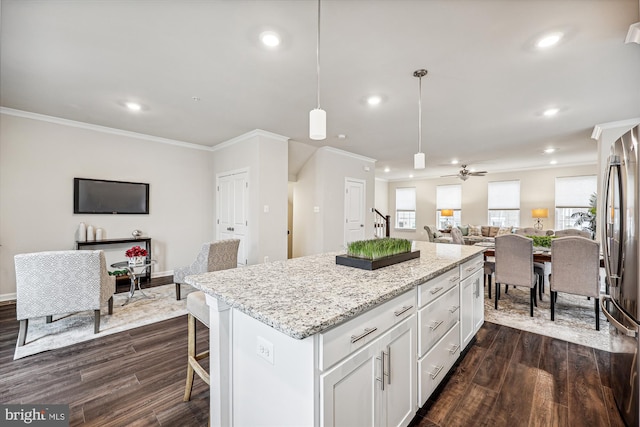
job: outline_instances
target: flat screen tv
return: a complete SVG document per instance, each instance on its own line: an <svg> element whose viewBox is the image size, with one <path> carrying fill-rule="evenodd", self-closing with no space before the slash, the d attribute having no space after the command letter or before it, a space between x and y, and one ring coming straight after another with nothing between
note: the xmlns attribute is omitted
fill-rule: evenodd
<svg viewBox="0 0 640 427"><path fill-rule="evenodd" d="M74 178L74 214L149 214L149 184L143 183L77 178Z"/></svg>

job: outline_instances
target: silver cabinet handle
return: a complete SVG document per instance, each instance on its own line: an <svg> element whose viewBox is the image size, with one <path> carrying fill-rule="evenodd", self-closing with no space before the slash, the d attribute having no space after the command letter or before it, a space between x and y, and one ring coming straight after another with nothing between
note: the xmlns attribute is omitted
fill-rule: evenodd
<svg viewBox="0 0 640 427"><path fill-rule="evenodd" d="M449 279L450 282L455 282L459 280L459 276L451 276Z"/></svg>
<svg viewBox="0 0 640 427"><path fill-rule="evenodd" d="M458 310L460 306L459 305L457 306L452 306L449 310L450 313L454 313Z"/></svg>
<svg viewBox="0 0 640 427"><path fill-rule="evenodd" d="M433 380L434 379L439 375L439 374L442 370L444 366L445 365L440 365L442 366L437 366L435 371L429 374Z"/></svg>
<svg viewBox="0 0 640 427"><path fill-rule="evenodd" d="M444 288L442 287L437 287L433 289L429 292L432 294L435 294L439 292Z"/></svg>
<svg viewBox="0 0 640 427"><path fill-rule="evenodd" d="M443 322L442 320L440 321L434 321L435 325L432 325L428 327L433 331L437 329Z"/></svg>
<svg viewBox="0 0 640 427"><path fill-rule="evenodd" d="M612 300L611 295L601 295L600 306L602 311L605 315L611 324L618 330L626 335L634 338L638 336L638 330L630 329L622 324L610 314L606 308L605 303L606 300ZM620 310L623 315L631 320L624 312Z"/></svg>
<svg viewBox="0 0 640 427"><path fill-rule="evenodd" d="M380 373L381 371L380 377L376 377L376 381L380 381L381 386L381 390L384 391L384 387L385 367L385 361L384 363L385 356L385 352L381 350L381 355L380 357L376 357L376 359L381 361L380 368Z"/></svg>
<svg viewBox="0 0 640 427"><path fill-rule="evenodd" d="M451 355L452 353L452 355L456 353L460 347L460 345L456 345L450 350L449 351Z"/></svg>
<svg viewBox="0 0 640 427"><path fill-rule="evenodd" d="M470 272L476 269L476 267L474 266L469 266L471 267L467 267L465 270L465 271Z"/></svg>
<svg viewBox="0 0 640 427"><path fill-rule="evenodd" d="M399 310L394 312L394 314L396 317L401 315L413 308L413 305L408 305L410 306L404 306Z"/></svg>
<svg viewBox="0 0 640 427"><path fill-rule="evenodd" d="M389 386L391 383L391 347L389 346L387 346L387 373L386 373ZM383 354L384 356L384 351Z"/></svg>
<svg viewBox="0 0 640 427"><path fill-rule="evenodd" d="M371 328L365 328L362 334L358 335L359 336L353 335L351 337L351 342L352 344L362 339L368 335L376 331L378 327L373 327Z"/></svg>

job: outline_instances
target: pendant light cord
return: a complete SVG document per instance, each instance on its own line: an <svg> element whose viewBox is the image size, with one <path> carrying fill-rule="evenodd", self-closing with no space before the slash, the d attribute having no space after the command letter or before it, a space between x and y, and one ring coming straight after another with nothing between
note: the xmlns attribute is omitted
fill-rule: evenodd
<svg viewBox="0 0 640 427"><path fill-rule="evenodd" d="M419 148L418 153L422 153L421 152L422 128L422 117L421 96L421 92L422 94L421 88L421 84L422 76L420 76L419 79L419 123L418 127L419 131Z"/></svg>
<svg viewBox="0 0 640 427"><path fill-rule="evenodd" d="M320 13L321 9L320 0L318 0L318 9L317 32L317 47L316 51L317 67L317 108L320 109Z"/></svg>

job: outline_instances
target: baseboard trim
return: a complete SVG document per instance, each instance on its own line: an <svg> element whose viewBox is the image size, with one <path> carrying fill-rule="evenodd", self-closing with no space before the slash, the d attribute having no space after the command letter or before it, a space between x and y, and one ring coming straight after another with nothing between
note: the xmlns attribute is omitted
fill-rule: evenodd
<svg viewBox="0 0 640 427"><path fill-rule="evenodd" d="M15 301L17 297L16 293L9 293L7 294L0 294L0 302L11 301Z"/></svg>

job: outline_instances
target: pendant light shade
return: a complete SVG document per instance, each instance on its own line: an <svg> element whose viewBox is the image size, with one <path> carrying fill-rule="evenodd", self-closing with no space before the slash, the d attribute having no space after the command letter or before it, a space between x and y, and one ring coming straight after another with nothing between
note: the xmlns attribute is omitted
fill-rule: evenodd
<svg viewBox="0 0 640 427"><path fill-rule="evenodd" d="M418 152L414 156L414 169L425 169L426 165L426 160L425 155L422 151L421 147L422 135L422 119L421 96L421 81L422 77L426 76L428 72L426 69L422 69L414 71L413 76L419 78L419 91L418 114L419 118L418 123L418 132L419 136L418 141Z"/></svg>
<svg viewBox="0 0 640 427"><path fill-rule="evenodd" d="M320 0L318 0L318 10L317 33L317 47L316 51L317 69L317 107L309 112L309 137L313 140L322 140L326 139L326 113L320 106L320 10Z"/></svg>
<svg viewBox="0 0 640 427"><path fill-rule="evenodd" d="M309 133L310 139L315 140L324 140L326 137L326 113L323 109L317 108L310 111L309 116Z"/></svg>

